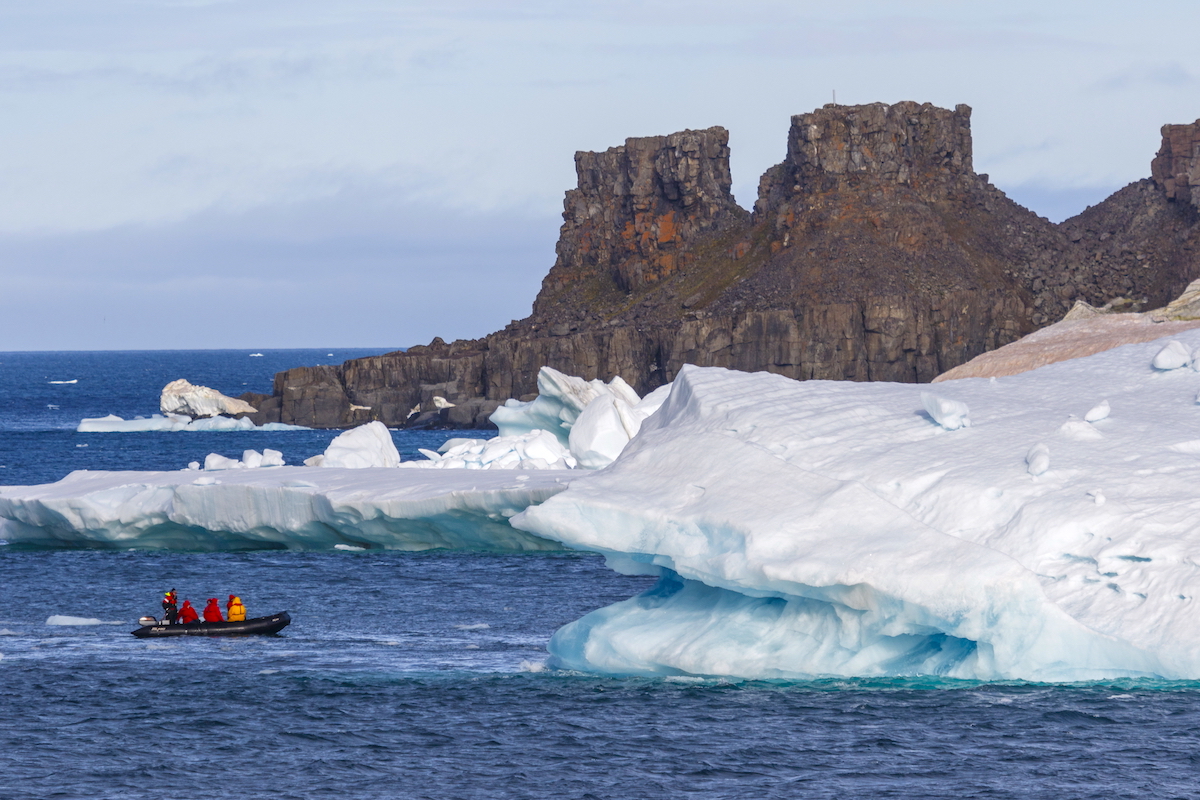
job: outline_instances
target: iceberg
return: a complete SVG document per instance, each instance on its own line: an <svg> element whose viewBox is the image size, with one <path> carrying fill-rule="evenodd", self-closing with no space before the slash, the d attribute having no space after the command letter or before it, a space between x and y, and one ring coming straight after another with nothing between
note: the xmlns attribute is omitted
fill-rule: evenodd
<svg viewBox="0 0 1200 800"><path fill-rule="evenodd" d="M319 466L330 468L347 468L354 469L380 467L384 468L397 467L400 463L400 456L389 431L382 422L374 421L343 432L334 438L324 452Z"/></svg>
<svg viewBox="0 0 1200 800"><path fill-rule="evenodd" d="M512 518L513 527L603 555L618 572L659 575L653 590L586 615L556 632L549 645L552 666L611 674L730 676L753 678L931 675L986 680L1076 681L1131 676L1200 679L1200 626L1193 624L1200 583L1194 556L1200 545L1200 457L1190 445L1200 421L1200 374L1153 365L1162 342L1132 344L995 380L968 378L939 385L962 409L935 405L937 413L971 410L971 427L931 426L926 388L910 384L795 381L766 373L744 374L717 368L683 367L664 403L610 466ZM1200 331L1172 332L1188 351L1200 344ZM1106 400L1122 411L1118 417L1092 412Z"/></svg>
<svg viewBox="0 0 1200 800"><path fill-rule="evenodd" d="M256 413L257 409L244 401L227 396L209 387L193 385L185 379L178 379L167 384L163 389L160 396L160 409L163 414L178 414L196 418L234 415L244 413Z"/></svg>
<svg viewBox="0 0 1200 800"><path fill-rule="evenodd" d="M541 367L537 382L539 394L535 399L525 402L510 399L493 413L490 419L498 428L501 436L521 435L537 429L545 430L557 436L564 447L569 446L568 438L570 429L589 403L600 397L618 398L630 406L636 405L641 399L619 375L607 384L599 380L587 381L581 378L566 375L548 367Z"/></svg>
<svg viewBox="0 0 1200 800"><path fill-rule="evenodd" d="M310 468L285 466L200 473L192 470L165 472L76 471L52 485L0 487L0 538L14 546L140 548L201 551L271 549L382 549L413 550L456 548L501 551L559 550L561 544L510 527L509 517L557 493L586 473L567 471L516 472L507 470L435 472L389 468Z"/></svg>
<svg viewBox="0 0 1200 800"><path fill-rule="evenodd" d="M579 467L598 470L610 464L637 433L643 421L655 412L669 394L669 386L663 387L642 398L618 375L608 383L569 376L548 367L542 367L538 376L539 395L531 401L509 400L489 417L499 430L499 438L516 442L515 438L543 430L555 436Z"/></svg>
<svg viewBox="0 0 1200 800"><path fill-rule="evenodd" d="M529 402L512 401L496 410L491 419L499 429L499 435L490 439L458 438L447 441L438 451L420 450L426 458L402 463L387 430L381 422L371 422L340 434L323 453L304 460L309 467L399 467L407 469L519 469L523 470L600 469L611 463L639 430L641 423L658 409L670 390L665 386L642 399L618 376L608 383L579 379L543 366L539 374L540 396ZM435 397L435 406L446 407L444 398ZM218 460L219 468L237 468Z"/></svg>

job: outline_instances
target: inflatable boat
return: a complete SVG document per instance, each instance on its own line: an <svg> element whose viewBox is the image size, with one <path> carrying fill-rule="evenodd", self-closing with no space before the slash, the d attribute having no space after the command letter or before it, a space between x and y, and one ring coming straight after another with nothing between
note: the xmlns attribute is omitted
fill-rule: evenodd
<svg viewBox="0 0 1200 800"><path fill-rule="evenodd" d="M248 619L244 621L198 622L183 624L166 624L152 617L143 617L140 621L143 626L131 632L133 636L140 638L149 638L179 636L218 636L275 634L291 623L289 612L285 611L270 616Z"/></svg>

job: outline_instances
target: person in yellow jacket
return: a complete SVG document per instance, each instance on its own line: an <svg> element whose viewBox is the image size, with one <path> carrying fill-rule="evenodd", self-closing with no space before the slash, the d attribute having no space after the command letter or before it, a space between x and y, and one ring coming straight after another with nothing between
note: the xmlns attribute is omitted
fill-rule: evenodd
<svg viewBox="0 0 1200 800"><path fill-rule="evenodd" d="M239 597L231 594L226 604L226 620L231 622L238 621L244 621L246 618L246 612L245 607Z"/></svg>

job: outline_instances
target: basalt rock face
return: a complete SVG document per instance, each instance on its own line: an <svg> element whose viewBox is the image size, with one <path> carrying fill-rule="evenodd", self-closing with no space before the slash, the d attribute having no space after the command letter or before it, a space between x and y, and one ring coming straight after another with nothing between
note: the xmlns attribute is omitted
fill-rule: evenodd
<svg viewBox="0 0 1200 800"><path fill-rule="evenodd" d="M1166 125L1162 128L1162 145L1151 166L1153 182L1160 187L1168 200L1189 203L1194 207L1200 208L1200 120L1190 124Z"/></svg>
<svg viewBox="0 0 1200 800"><path fill-rule="evenodd" d="M1165 125L1162 129L1162 145L1151 165L1152 177L1128 185L1097 205L1064 222L1061 227L1075 246L1074 284L1088 286L1092 291L1075 293L1100 298L1124 297L1134 300L1134 307L1158 308L1169 302L1200 274L1200 120L1186 125Z"/></svg>
<svg viewBox="0 0 1200 800"><path fill-rule="evenodd" d="M628 139L624 145L601 152L576 153L578 188L566 192L563 224L555 261L535 305L535 314L553 315L560 295L571 291L581 280L597 276L608 278L625 292L641 290L687 268L688 246L702 237L745 221L749 215L732 198L727 131L720 126L698 131L687 130L667 136Z"/></svg>
<svg viewBox="0 0 1200 800"><path fill-rule="evenodd" d="M589 379L620 375L642 394L673 379L684 363L774 372L800 379L924 381L1061 317L1078 298L1099 306L1119 296L1166 302L1200 274L1196 253L1197 126L1167 126L1152 180L1134 184L1059 227L1021 207L973 171L969 108L907 103L827 107L791 118L786 159L763 175L753 213L741 209L731 197L727 132L721 127L639 139L601 153L577 153L578 188L567 192L557 258L528 317L480 340L432 344L331 367L300 368L276 375L274 394L259 417L317 427L343 427L377 419L395 427L414 420L466 427L485 425L494 406L508 398L532 398L541 365ZM457 404L437 411L435 396Z"/></svg>

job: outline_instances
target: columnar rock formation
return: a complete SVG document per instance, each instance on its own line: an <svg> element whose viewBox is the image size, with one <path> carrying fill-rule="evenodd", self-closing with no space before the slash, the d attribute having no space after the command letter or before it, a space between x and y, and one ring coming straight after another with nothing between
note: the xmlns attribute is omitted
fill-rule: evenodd
<svg viewBox="0 0 1200 800"><path fill-rule="evenodd" d="M732 198L727 132L724 128L716 127L700 131L687 130L667 136L628 139L624 145L601 153L583 152L576 153L578 188L566 192L563 229L557 248L558 259L546 279L540 300L545 306L558 291L567 290L582 278L606 272L627 292L642 289L685 268L687 245L705 235L744 221L748 215Z"/></svg>
<svg viewBox="0 0 1200 800"><path fill-rule="evenodd" d="M1168 200L1188 203L1200 209L1200 119L1196 123L1181 125L1164 125L1162 129L1162 146L1151 165L1152 179L1163 191Z"/></svg>
<svg viewBox="0 0 1200 800"><path fill-rule="evenodd" d="M432 344L332 367L300 368L277 374L273 397L251 396L261 419L338 428L377 419L394 426L413 422L482 425L497 403L536 392L536 374L543 365L590 379L620 376L642 393L672 379L684 363L776 372L799 379L923 381L1060 318L1077 298L1098 305L1122 296L1137 304L1162 305L1200 274L1196 235L1200 124L1167 127L1152 179L1136 183L1059 227L1017 205L973 170L969 109L907 103L827 107L791 118L786 159L763 174L753 213L741 209L732 198L727 133L722 127L632 140L602 153L577 153L578 188L567 192L556 262L545 279L530 317L480 340ZM433 397L448 398L456 407L435 410Z"/></svg>
<svg viewBox="0 0 1200 800"><path fill-rule="evenodd" d="M1148 308L1163 306L1177 296L1190 281L1200 276L1200 120L1186 125L1164 125L1162 145L1151 165L1152 177L1132 183L1101 203L1064 222L1061 226L1073 245L1075 253L1064 295L1082 298L1097 306L1114 297L1132 298Z"/></svg>

